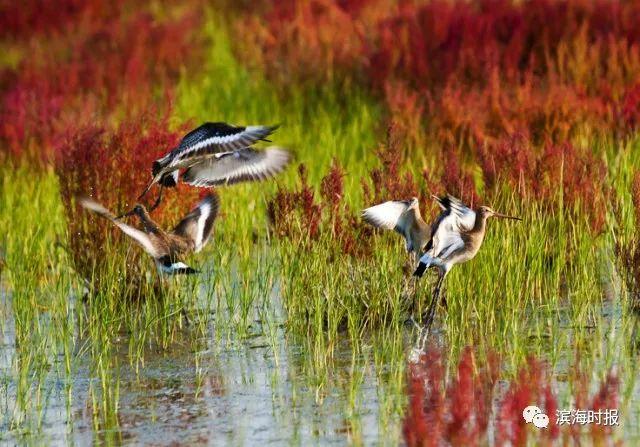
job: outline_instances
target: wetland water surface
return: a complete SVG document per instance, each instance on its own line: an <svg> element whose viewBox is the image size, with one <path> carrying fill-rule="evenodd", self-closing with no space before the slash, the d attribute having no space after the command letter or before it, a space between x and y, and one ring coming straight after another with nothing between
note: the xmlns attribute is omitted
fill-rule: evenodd
<svg viewBox="0 0 640 447"><path fill-rule="evenodd" d="M129 362L129 336L125 335L114 341L117 367L106 380L93 374L88 353L80 341L71 375L64 375L63 356L51 360L49 371L39 386L38 401L24 417L23 429L12 431L12 422L19 413L16 406L21 370L10 296L4 292L2 302L4 321L0 335L0 402L3 437L0 441L9 445L24 441L35 441L53 445L103 443L161 445L173 444L254 445L263 443L296 445L361 443L395 445L401 441L401 412L405 405L404 356L375 361L374 341L366 342L355 352L346 338L336 343L330 360L319 361L304 343L297 343L286 335L282 323L278 324L274 336L268 336L258 319L250 324L243 339L226 335L218 328L229 324L213 317L206 328L210 336L200 338L195 345L187 341L192 329L186 328L168 348L147 346L138 369ZM565 360L559 360L553 376L559 394L567 390ZM100 413L105 404L102 392L118 402L112 419ZM508 388L508 382L500 381L495 390L491 426L495 425L496 403ZM404 334L404 348L409 349L413 335L408 327ZM629 408L627 418L628 422L638 419L637 409ZM617 310L607 305L602 312L614 318ZM559 321L565 337L575 329ZM564 352L559 355L568 361L574 353ZM488 433L489 441L494 437L494 429L490 427ZM635 432L628 425L626 431Z"/></svg>
<svg viewBox="0 0 640 447"><path fill-rule="evenodd" d="M278 328L275 341L261 333L259 321L249 327L250 334L243 340L221 338L216 332L214 318L209 325L210 336L199 341L197 349L178 340L165 349L148 347L137 373L128 360L128 336L115 341L118 368L114 370L110 386L117 389L118 410L114 420L96 418L96 406L104 405L91 389L92 382L100 395L100 378L92 375L88 353L78 350L70 377L63 375L62 358L53 359L50 371L41 385L41 407L33 406L24 430L11 430L12 420L15 416L20 364L10 297L3 294L2 306L4 325L0 333L0 396L2 443L12 444L30 439L50 445L86 444L105 441L157 445L173 444L255 445L261 443L294 444L343 444L349 440L370 443L381 441L394 444L400 440L398 406L380 403L382 371L377 371L369 347L355 354L346 342L337 345L329 367L321 371L314 371L304 347L287 340L282 327ZM399 381L395 396L389 396L389 387L385 387L384 402L403 401L402 385Z"/></svg>

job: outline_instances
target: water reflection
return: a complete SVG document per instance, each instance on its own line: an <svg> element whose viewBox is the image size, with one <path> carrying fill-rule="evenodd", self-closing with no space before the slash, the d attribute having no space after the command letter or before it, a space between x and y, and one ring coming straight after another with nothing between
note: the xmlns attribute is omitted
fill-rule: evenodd
<svg viewBox="0 0 640 447"><path fill-rule="evenodd" d="M67 379L58 375L63 368L52 367L41 385L47 401L40 412L34 407L27 417L26 431L11 430L16 403L17 374L15 336L7 300L3 300L4 327L0 336L0 372L2 376L0 402L3 414L0 418L1 441L11 444L25 439L50 445L63 444L117 443L162 445L173 444L202 445L280 443L299 445L320 444L342 445L346 442L379 443L381 438L394 445L399 438L398 418L389 413L396 411L393 406L380 407L380 382L370 351L354 354L347 343L339 343L329 367L322 371L320 382L302 346L286 338L282 328L278 329L276 343L262 335L245 340L206 339L197 353L178 343L166 350L146 353L144 365L137 373L127 360L127 339L121 340L116 353L118 367L110 386L117 388L118 406L114 421L110 422L101 409L101 382L91 375L90 360L86 354L76 358L72 376ZM384 429L379 427L380 421L386 421Z"/></svg>

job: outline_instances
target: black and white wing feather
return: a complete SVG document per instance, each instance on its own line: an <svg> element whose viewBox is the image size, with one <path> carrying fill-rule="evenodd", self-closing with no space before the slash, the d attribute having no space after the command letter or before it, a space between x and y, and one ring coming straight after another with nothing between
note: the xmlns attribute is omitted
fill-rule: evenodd
<svg viewBox="0 0 640 447"><path fill-rule="evenodd" d="M394 230L403 235L408 225L407 216L415 216L411 213L404 214L409 210L412 201L388 201L377 205L367 208L362 211L362 216L363 220L374 227Z"/></svg>
<svg viewBox="0 0 640 447"><path fill-rule="evenodd" d="M89 210L110 221L123 231L128 236L134 240L150 255L155 258L161 257L167 253L160 252L160 249L153 244L149 236L144 232L128 225L118 219L109 211L99 203L87 197L81 197L79 200L80 205Z"/></svg>
<svg viewBox="0 0 640 447"><path fill-rule="evenodd" d="M158 161L163 168L176 167L186 167L188 160L213 154L237 151L248 147L260 140L264 140L279 126L265 126L261 125L249 126L234 126L221 122L208 122L193 130L184 136L177 148Z"/></svg>
<svg viewBox="0 0 640 447"><path fill-rule="evenodd" d="M472 230L475 223L476 213L465 205L458 199L450 195L441 198L435 197L443 211L434 223L432 227L432 239L428 245L428 250L429 256L445 261L458 250L464 247L464 241L461 234Z"/></svg>
<svg viewBox="0 0 640 447"><path fill-rule="evenodd" d="M450 215L455 216L451 219L447 220L459 227L460 231L470 231L474 226L476 218L476 213L468 207L460 200L450 195L443 197L434 196L440 206L443 210L445 215Z"/></svg>
<svg viewBox="0 0 640 447"><path fill-rule="evenodd" d="M214 222L218 214L219 206L219 199L216 193L211 193L206 196L195 208L180 221L173 231L174 234L190 239L194 245L194 252L199 252L208 241L212 232Z"/></svg>
<svg viewBox="0 0 640 447"><path fill-rule="evenodd" d="M207 159L188 168L182 175L182 180L189 185L200 187L207 187L225 184L232 184L245 181L253 181L266 179L282 171L288 164L290 160L290 154L287 150L273 146L260 151L249 148L222 154L218 154L214 157Z"/></svg>

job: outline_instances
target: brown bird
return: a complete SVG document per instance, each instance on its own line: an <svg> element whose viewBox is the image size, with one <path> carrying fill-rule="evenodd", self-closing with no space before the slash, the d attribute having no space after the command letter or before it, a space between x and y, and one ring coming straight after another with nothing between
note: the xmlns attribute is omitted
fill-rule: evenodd
<svg viewBox="0 0 640 447"><path fill-rule="evenodd" d="M101 205L90 198L85 197L79 198L79 203L85 208L112 222L128 236L135 240L149 255L153 257L160 273L169 274L190 274L199 272L184 263L182 259L186 254L199 252L209 240L212 230L214 221L217 216L219 207L219 200L216 194L210 193L188 214L183 218L173 230L167 232L161 228L152 220L144 206L140 204L135 205L132 211L139 219L142 225L142 231L124 223Z"/></svg>
<svg viewBox="0 0 640 447"><path fill-rule="evenodd" d="M422 253L425 246L431 237L431 228L422 218L419 207L418 199L414 197L412 199L401 201L388 201L378 205L370 207L362 211L362 217L364 221L375 227L394 230L403 236L406 242L406 251L414 256L414 262L416 262Z"/></svg>
<svg viewBox="0 0 640 447"><path fill-rule="evenodd" d="M494 217L518 220L521 218L501 214L486 206L480 206L475 211L466 206L458 199L450 195L443 197L433 196L443 210L432 225L430 239L426 245L425 250L413 275L421 278L429 267L438 267L439 275L427 316L425 326L429 326L434 318L435 306L445 277L454 265L468 261L474 258L482 245L486 231L487 218Z"/></svg>

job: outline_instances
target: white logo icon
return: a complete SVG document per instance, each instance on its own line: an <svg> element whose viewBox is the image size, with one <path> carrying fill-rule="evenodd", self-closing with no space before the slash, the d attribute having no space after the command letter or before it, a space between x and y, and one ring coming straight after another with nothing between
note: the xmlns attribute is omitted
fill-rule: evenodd
<svg viewBox="0 0 640 447"><path fill-rule="evenodd" d="M549 423L549 418L546 414L542 413L539 413L534 416L532 421L534 425L538 428L547 428L547 427Z"/></svg>
<svg viewBox="0 0 640 447"><path fill-rule="evenodd" d="M523 417L526 422L527 423L531 423L536 415L541 414L542 414L542 411L536 406L530 405L532 406L527 406L523 411Z"/></svg>

